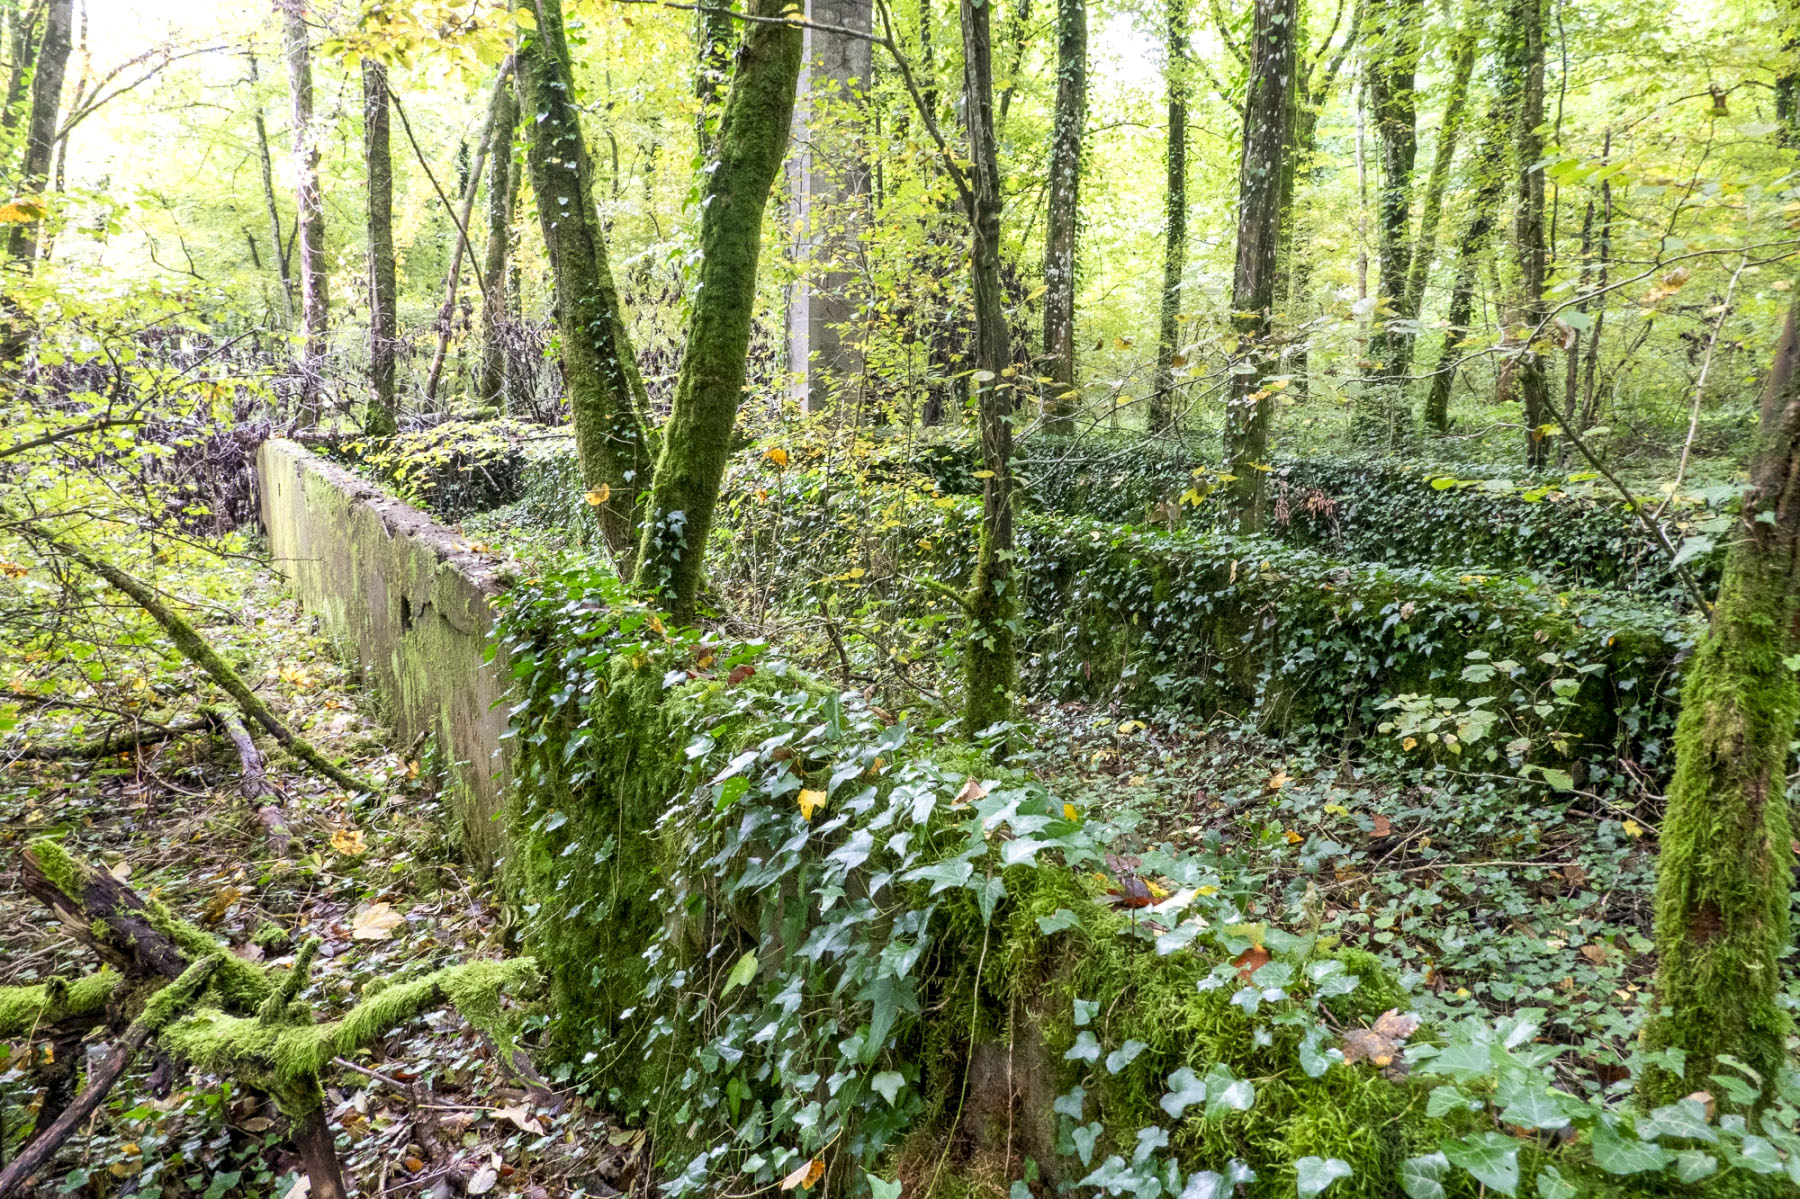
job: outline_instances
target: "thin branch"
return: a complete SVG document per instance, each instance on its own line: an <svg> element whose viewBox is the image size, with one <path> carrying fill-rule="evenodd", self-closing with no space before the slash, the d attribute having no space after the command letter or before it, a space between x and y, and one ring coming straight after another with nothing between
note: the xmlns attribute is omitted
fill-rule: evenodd
<svg viewBox="0 0 1800 1199"><path fill-rule="evenodd" d="M106 417L77 426L67 427L0 449L0 459L24 453L69 438L114 427L143 425L146 421L141 417Z"/></svg>
<svg viewBox="0 0 1800 1199"><path fill-rule="evenodd" d="M400 120L403 128L419 162L434 190L456 227L463 246L471 257L471 268L485 300L487 296L487 285L480 272L473 264L473 249L466 226L459 218L456 210L436 178L414 135L397 92L389 89L388 98Z"/></svg>

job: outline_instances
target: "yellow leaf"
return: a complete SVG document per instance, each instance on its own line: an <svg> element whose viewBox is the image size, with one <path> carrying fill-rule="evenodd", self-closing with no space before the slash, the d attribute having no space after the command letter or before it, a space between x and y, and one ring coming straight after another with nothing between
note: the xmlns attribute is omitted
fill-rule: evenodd
<svg viewBox="0 0 1800 1199"><path fill-rule="evenodd" d="M363 832L356 828L341 828L334 831L331 838L331 846L338 852L347 856L360 856L368 850Z"/></svg>
<svg viewBox="0 0 1800 1199"><path fill-rule="evenodd" d="M1295 830L1289 829L1284 832L1284 837L1288 844L1297 844L1304 840L1303 836Z"/></svg>
<svg viewBox="0 0 1800 1199"><path fill-rule="evenodd" d="M1062 807L1063 815L1065 819L1071 822L1078 822L1079 818L1076 808L1072 804L1064 803Z"/></svg>
<svg viewBox="0 0 1800 1199"><path fill-rule="evenodd" d="M517 25L521 28L528 30L535 30L537 26L535 13L528 7L522 7L514 10L513 14Z"/></svg>
<svg viewBox="0 0 1800 1199"><path fill-rule="evenodd" d="M1636 820L1628 819L1623 822L1623 829L1630 836L1634 838L1639 838L1643 836L1645 830Z"/></svg>
<svg viewBox="0 0 1800 1199"><path fill-rule="evenodd" d="M1403 749L1409 751L1413 749L1417 746L1417 739L1408 735L1402 742Z"/></svg>
<svg viewBox="0 0 1800 1199"><path fill-rule="evenodd" d="M984 470L974 471L972 477L980 479L987 479L996 477L995 472L991 470Z"/></svg>
<svg viewBox="0 0 1800 1199"><path fill-rule="evenodd" d="M789 462L789 455L785 449L777 447L766 451L764 457L779 469L785 469Z"/></svg>
<svg viewBox="0 0 1800 1199"><path fill-rule="evenodd" d="M385 940L390 938L394 929L404 923L404 917L390 905L385 902L376 902L365 909L352 920L352 939L359 941Z"/></svg>
<svg viewBox="0 0 1800 1199"><path fill-rule="evenodd" d="M824 791L812 789L802 789L797 797L799 807L804 819L810 821L815 811L824 806L828 798Z"/></svg>
<svg viewBox="0 0 1800 1199"><path fill-rule="evenodd" d="M36 222L46 216L46 207L37 199L17 199L0 206L0 223L11 224Z"/></svg>
<svg viewBox="0 0 1800 1199"><path fill-rule="evenodd" d="M584 498L588 504L596 507L604 505L610 500L610 484L602 484L599 488L585 492Z"/></svg>
<svg viewBox="0 0 1800 1199"><path fill-rule="evenodd" d="M1285 770L1279 769L1266 780L1266 789L1272 791L1280 791L1292 780Z"/></svg>
<svg viewBox="0 0 1800 1199"><path fill-rule="evenodd" d="M824 1171L824 1163L822 1157L815 1157L800 1166L782 1180L780 1186L781 1190L786 1191L798 1188L808 1190L822 1178Z"/></svg>
<svg viewBox="0 0 1800 1199"><path fill-rule="evenodd" d="M1121 723L1118 727L1117 732L1123 735L1128 735L1135 732L1143 730L1146 726L1144 722L1140 720L1128 720Z"/></svg>

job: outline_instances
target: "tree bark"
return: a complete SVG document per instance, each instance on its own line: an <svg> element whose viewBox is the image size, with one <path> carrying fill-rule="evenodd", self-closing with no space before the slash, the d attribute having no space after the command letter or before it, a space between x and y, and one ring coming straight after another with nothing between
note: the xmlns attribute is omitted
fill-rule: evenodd
<svg viewBox="0 0 1800 1199"><path fill-rule="evenodd" d="M637 546L641 494L650 485L651 447L645 424L646 399L621 311L592 192L592 170L583 141L563 29L561 0L535 0L538 28L520 39L517 63L524 88L523 122L529 131L528 162L554 282L564 377L583 480L596 509L604 540L626 574Z"/></svg>
<svg viewBox="0 0 1800 1199"><path fill-rule="evenodd" d="M1661 833L1655 913L1657 1015L1644 1030L1645 1048L1685 1051L1685 1073L1661 1066L1646 1072L1639 1086L1649 1104L1665 1103L1694 1089L1719 1090L1706 1082L1721 1058L1730 1054L1759 1073L1765 1098L1774 1093L1777 1074L1789 1064L1784 1042L1792 1021L1777 1003L1787 945L1793 854L1786 791L1788 751L1800 712L1800 680L1787 660L1800 646L1795 627L1800 587L1800 306L1791 306L1764 393L1750 461L1750 483L1727 554L1712 621L1686 668L1675 740L1676 765Z"/></svg>
<svg viewBox="0 0 1800 1199"><path fill-rule="evenodd" d="M487 226L483 273L487 285L484 297L482 354L477 392L483 402L502 403L506 397L506 359L502 333L507 323L509 286L508 267L511 252L512 226L522 172L514 161L512 145L519 115L516 88L507 88L495 100L492 161L488 171Z"/></svg>
<svg viewBox="0 0 1800 1199"><path fill-rule="evenodd" d="M306 18L306 0L276 0L283 16L284 50L290 89L293 159L296 177L296 200L299 247L300 313L304 341L300 369L302 376L299 418L304 425L318 423L319 374L327 349L328 292L325 247L325 216L318 175L320 150L314 119L309 27Z"/></svg>
<svg viewBox="0 0 1800 1199"><path fill-rule="evenodd" d="M26 196L40 196L48 184L65 72L72 47L73 0L47 0L44 34L38 44L30 90L31 97L19 191ZM10 241L10 257L28 271L36 258L41 221L27 221L14 226Z"/></svg>
<svg viewBox="0 0 1800 1199"><path fill-rule="evenodd" d="M1447 314L1448 325L1424 405L1424 424L1437 433L1447 432L1449 425L1448 408L1461 342L1468 333L1480 263L1495 224L1498 206L1504 186L1504 143L1496 136L1490 136L1477 151L1475 170L1477 188L1464 231L1458 243L1457 262ZM1490 128L1499 125L1498 113L1489 118Z"/></svg>
<svg viewBox="0 0 1800 1199"><path fill-rule="evenodd" d="M789 25L759 22L749 26L739 49L718 132L715 157L704 173L700 242L701 266L670 418L664 431L637 562L637 582L658 594L678 624L693 622L705 550L747 373L747 354L754 312L763 221L769 193L786 153L802 53L802 31ZM777 18L789 0L750 0L752 16Z"/></svg>
<svg viewBox="0 0 1800 1199"><path fill-rule="evenodd" d="M1044 271L1046 292L1043 330L1044 372L1052 381L1045 414L1047 432L1067 434L1072 431L1079 394L1076 389L1075 297L1077 278L1079 222L1079 196L1087 102L1087 0L1057 0L1057 79L1049 169Z"/></svg>
<svg viewBox="0 0 1800 1199"><path fill-rule="evenodd" d="M1384 304L1388 312L1370 342L1361 400L1356 406L1353 425L1357 441L1393 449L1405 431L1404 380L1411 360L1412 314L1406 308L1413 250L1410 213L1417 146L1416 71L1423 20L1422 0L1373 0L1368 10L1370 44L1365 79L1366 95L1380 149L1381 183L1377 196L1378 311Z"/></svg>
<svg viewBox="0 0 1800 1199"><path fill-rule="evenodd" d="M260 98L254 96L254 126L258 144L260 173L273 250L272 256L280 283L284 316L292 317L294 303L294 287L291 275L287 240L284 236L273 178L272 155ZM258 62L253 52L246 55L253 92L259 79Z"/></svg>
<svg viewBox="0 0 1800 1199"><path fill-rule="evenodd" d="M981 0L959 0L964 57L965 106L970 156L968 211L972 233L971 278L976 338L976 405L984 477L983 519L970 604L971 629L964 656L965 682L964 728L970 736L1009 718L1016 679L1017 604L1013 573L1013 481L1010 468L1014 391L1007 374L1011 369L1011 350L1002 289L1000 251L1001 195L993 105L990 4Z"/></svg>
<svg viewBox="0 0 1800 1199"><path fill-rule="evenodd" d="M1401 309L1407 319L1416 321L1422 309L1422 302L1436 254L1436 241L1452 167L1466 113L1469 88L1478 49L1478 24L1466 20L1456 37L1456 55L1445 103L1444 114L1422 200L1418 239L1411 258ZM1407 336L1405 369L1409 370L1416 333Z"/></svg>
<svg viewBox="0 0 1800 1199"><path fill-rule="evenodd" d="M1186 165L1188 0L1166 0L1167 110L1167 136L1163 281L1160 299L1157 359L1147 421L1151 432L1166 430L1174 421L1174 360L1179 344L1182 277L1185 269L1187 245L1187 212ZM1275 89L1286 96L1286 86Z"/></svg>
<svg viewBox="0 0 1800 1199"><path fill-rule="evenodd" d="M1234 328L1239 338L1238 356L1227 383L1223 465L1231 511L1240 532L1261 532L1267 520L1268 437L1273 393L1267 384L1276 363L1270 338L1282 214L1279 202L1284 157L1289 148L1287 124L1294 107L1287 90L1294 85L1296 6L1293 0L1254 0L1248 91L1245 99L1232 303Z"/></svg>
<svg viewBox="0 0 1800 1199"><path fill-rule="evenodd" d="M379 61L365 57L362 62L365 164L367 187L367 223L370 318L370 378L372 397L364 418L365 431L372 436L389 436L398 430L398 413L395 390L397 335L397 286L392 214L393 173L391 155L387 71Z"/></svg>
<svg viewBox="0 0 1800 1199"><path fill-rule="evenodd" d="M1500 89L1511 110L1514 194L1513 247L1518 266L1515 289L1513 326L1531 330L1543 321L1547 254L1544 229L1545 199L1543 174L1537 166L1543 149L1539 128L1543 121L1545 52L1543 40L1543 0L1509 0L1500 55ZM1519 396L1525 428L1526 466L1534 471L1549 464L1549 439L1542 430L1553 418L1544 363L1535 344L1513 345L1509 368L1502 371L1503 389L1508 373Z"/></svg>

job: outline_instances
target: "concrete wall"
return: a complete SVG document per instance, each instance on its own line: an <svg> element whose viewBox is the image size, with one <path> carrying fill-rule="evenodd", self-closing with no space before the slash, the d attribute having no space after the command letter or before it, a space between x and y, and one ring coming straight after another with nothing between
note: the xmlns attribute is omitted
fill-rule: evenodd
<svg viewBox="0 0 1800 1199"><path fill-rule="evenodd" d="M490 864L500 853L502 829L498 819L507 766L501 738L506 726L503 664L483 662L492 621L492 601L500 592L498 559L466 550L460 536L346 469L319 458L294 442L273 438L258 448L257 467L262 521L275 567L287 578L305 609L320 620L328 636L356 654L367 684L381 694L403 743L426 731L436 735L455 769L454 807L473 861Z"/></svg>

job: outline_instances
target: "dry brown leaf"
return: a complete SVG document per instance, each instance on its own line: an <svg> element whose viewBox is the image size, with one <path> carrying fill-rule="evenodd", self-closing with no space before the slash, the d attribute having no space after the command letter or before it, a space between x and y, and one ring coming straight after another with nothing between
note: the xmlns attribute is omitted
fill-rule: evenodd
<svg viewBox="0 0 1800 1199"><path fill-rule="evenodd" d="M1597 966L1604 966L1610 957L1610 952L1607 946L1599 943L1589 943L1580 947L1579 954Z"/></svg>
<svg viewBox="0 0 1800 1199"><path fill-rule="evenodd" d="M1401 1013L1396 1009L1390 1009L1375 1020L1372 1028L1352 1030L1345 1033L1341 1045L1346 1064L1367 1061L1377 1067L1387 1067L1391 1065L1408 1037L1419 1028L1419 1017L1410 1013Z"/></svg>
<svg viewBox="0 0 1800 1199"><path fill-rule="evenodd" d="M357 828L346 827L335 830L332 835L330 843L334 850L347 856L360 856L367 851L366 839L362 831Z"/></svg>
<svg viewBox="0 0 1800 1199"><path fill-rule="evenodd" d="M535 1116L524 1106L510 1106L491 1110L488 1114L494 1118L507 1120L522 1131L540 1136L544 1130L539 1118Z"/></svg>
<svg viewBox="0 0 1800 1199"><path fill-rule="evenodd" d="M482 1195L493 1189L499 1178L499 1170L491 1164L487 1164L480 1167L470 1179L465 1189L468 1195Z"/></svg>
<svg viewBox="0 0 1800 1199"><path fill-rule="evenodd" d="M953 803L957 805L969 804L980 800L988 794L987 789L973 776L969 776L962 787L954 798Z"/></svg>
<svg viewBox="0 0 1800 1199"><path fill-rule="evenodd" d="M1238 968L1240 978L1246 985L1250 984L1253 974L1271 960L1271 953L1261 946L1254 946L1233 960L1232 964Z"/></svg>
<svg viewBox="0 0 1800 1199"><path fill-rule="evenodd" d="M1372 836L1377 839L1390 837L1393 831L1390 818L1384 814L1377 813L1373 815L1372 820L1373 827Z"/></svg>
<svg viewBox="0 0 1800 1199"><path fill-rule="evenodd" d="M797 1187L803 1190L809 1189L819 1181L824 1172L824 1163L822 1157L815 1157L800 1166L783 1179L780 1185L783 1191L791 1190Z"/></svg>
<svg viewBox="0 0 1800 1199"><path fill-rule="evenodd" d="M390 938L394 929L404 923L404 917L385 901L372 904L354 917L351 924L353 940L364 941L386 940Z"/></svg>

